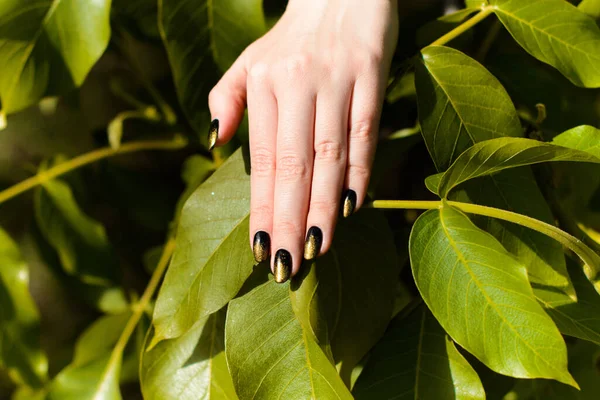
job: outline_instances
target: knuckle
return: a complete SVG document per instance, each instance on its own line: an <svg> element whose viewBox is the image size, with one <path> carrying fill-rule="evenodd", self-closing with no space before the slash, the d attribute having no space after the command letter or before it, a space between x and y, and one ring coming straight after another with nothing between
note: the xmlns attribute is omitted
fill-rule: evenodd
<svg viewBox="0 0 600 400"><path fill-rule="evenodd" d="M374 121L375 119L373 115L370 115L366 118L353 123L350 129L350 139L355 141L368 142L372 141L375 135L375 125Z"/></svg>
<svg viewBox="0 0 600 400"><path fill-rule="evenodd" d="M302 180L308 178L310 168L307 161L303 158L296 155L286 155L277 160L277 166L276 164L278 178L285 181L286 180L293 181Z"/></svg>
<svg viewBox="0 0 600 400"><path fill-rule="evenodd" d="M263 62L257 62L250 67L249 74L250 79L255 82L264 82L268 79L269 75L269 71L270 69L268 64Z"/></svg>
<svg viewBox="0 0 600 400"><path fill-rule="evenodd" d="M261 177L271 176L275 169L275 157L273 151L266 148L258 148L253 151L251 162L251 173L257 174L255 175Z"/></svg>
<svg viewBox="0 0 600 400"><path fill-rule="evenodd" d="M310 63L311 63L310 56L305 53L289 56L284 62L286 75L292 78L302 77L309 69Z"/></svg>
<svg viewBox="0 0 600 400"><path fill-rule="evenodd" d="M338 163L346 160L346 154L345 147L339 141L329 140L324 140L320 142L315 144L315 158L318 160L328 161L334 163Z"/></svg>
<svg viewBox="0 0 600 400"><path fill-rule="evenodd" d="M356 55L358 64L360 69L367 70L371 70L380 69L383 59L382 52L378 50L370 50L361 52Z"/></svg>
<svg viewBox="0 0 600 400"><path fill-rule="evenodd" d="M351 178L361 182L368 182L370 177L371 171L371 167L363 164L354 163L350 163L348 170L348 174Z"/></svg>

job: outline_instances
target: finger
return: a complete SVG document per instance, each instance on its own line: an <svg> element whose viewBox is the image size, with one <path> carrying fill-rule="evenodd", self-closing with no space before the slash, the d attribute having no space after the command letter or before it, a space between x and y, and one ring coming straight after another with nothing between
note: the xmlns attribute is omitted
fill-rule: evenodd
<svg viewBox="0 0 600 400"><path fill-rule="evenodd" d="M384 82L383 75L379 70L380 66L371 68L372 69L359 76L354 86L350 109L349 127L348 162L345 183L345 191L343 197L342 212L344 217L348 217L361 207L365 198L370 177L372 164L378 137L379 122L383 97Z"/></svg>
<svg viewBox="0 0 600 400"><path fill-rule="evenodd" d="M302 258L305 228L309 202L313 157L313 136L315 99L313 95L305 91L289 89L278 92L278 102L279 112L278 121L275 194L273 230L273 249L277 251L273 264L273 272L278 282L284 282L292 275L296 274L300 266Z"/></svg>
<svg viewBox="0 0 600 400"><path fill-rule="evenodd" d="M330 249L339 208L340 199L346 171L348 146L347 139L349 105L352 86L349 81L344 88L344 84L322 90L318 93L316 105L314 151L314 166L309 211L307 222L308 229L305 242L304 258L310 260Z"/></svg>
<svg viewBox="0 0 600 400"><path fill-rule="evenodd" d="M250 139L251 173L251 191L250 238L255 260L260 263L269 260L271 252L271 239L274 207L275 165L277 122L277 103L270 84L266 67L258 65L251 68L248 81L248 100Z"/></svg>
<svg viewBox="0 0 600 400"><path fill-rule="evenodd" d="M212 120L209 131L208 138L209 151L213 149L215 145L223 145L229 141L235 133L243 117L246 104L246 84L247 80L246 63L246 57L243 53L228 70L209 94L209 104Z"/></svg>

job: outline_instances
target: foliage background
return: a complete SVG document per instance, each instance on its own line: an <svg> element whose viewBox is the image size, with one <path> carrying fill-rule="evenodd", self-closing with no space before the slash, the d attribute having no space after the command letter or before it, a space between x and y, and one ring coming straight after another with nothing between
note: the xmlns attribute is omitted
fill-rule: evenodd
<svg viewBox="0 0 600 400"><path fill-rule="evenodd" d="M544 236L489 219L473 218L495 236L514 235L515 240L501 243L530 267L529 277L543 306L565 336L570 370L541 374L571 384L571 375L583 390L545 379L515 379L517 368L500 376L466 350L446 320L438 323L422 302L409 265L409 232L420 213L411 209L384 212L365 210L340 226L332 253L303 271L303 276L289 288L269 283L265 268L247 269L252 263L243 226L248 210L224 198L211 199L215 192L248 196L248 182L232 183L232 178L246 175L243 154L233 152L248 139L245 123L233 143L211 155L206 149L207 92L245 46L269 29L286 5L276 0L169 0L55 1L42 3L7 0L0 5L0 109L7 126L0 133L0 181L5 188L81 154L105 147L144 141L160 141L159 151L135 151L123 156L110 157L45 183L0 204L0 399L127 399L144 398L251 398L269 359L250 345L262 337L269 340L270 353L290 357L288 365L295 369L301 353L312 361L325 380L312 389L326 398L351 396L344 383L357 382L351 394L356 398L383 398L404 388L418 398L483 398L530 399L539 398L597 398L598 392L600 327L597 323L600 301L572 256L562 262L563 247ZM439 1L403 2L400 40L382 120L381 138L370 193L374 199L437 200L424 184L425 178L448 168L450 159L431 157L419 131L427 131L426 109L436 103L435 92L416 97L415 82L425 88L435 64L408 67L407 60L475 12L469 11L438 19L445 11ZM506 122L507 130L524 126L528 137L550 141L560 133L579 125L600 126L600 75L585 65L585 82L562 65L564 74L526 53L493 15L448 44L481 62L508 92L506 111L516 107L515 120ZM591 164L563 163L506 171L505 184L515 185L512 209L559 226L589 243L599 242L600 220L600 168ZM190 284L190 291L202 299L188 312L173 314L169 302L140 301L154 271L165 248L172 251L176 231L178 249L171 265L186 264L195 272L200 264L225 289L208 291ZM492 190L467 189L452 198L506 208ZM163 298L177 298L179 276L166 276ZM223 245L209 242L213 234L230 236L233 222L240 223L239 234ZM223 256L233 254L239 276L219 270ZM593 18L600 17L600 2L587 0L578 6ZM297 393L301 393L312 381L299 366ZM296 348L289 338L305 335L309 325L314 336ZM224 295L242 286L240 293L229 305L226 318ZM517 243L524 237L542 250L529 252ZM369 384L388 377L393 384L376 390ZM563 0L540 1L540 14ZM345 298L331 299L331 287L342 287ZM282 305L266 316L254 314L272 304ZM209 225L216 214L231 221ZM552 357L563 341L557 332ZM273 325L289 328L273 336ZM562 303L576 292L577 303ZM133 314L140 317L139 323L128 326ZM71 43L61 38L78 31ZM477 7L482 1L467 1L467 6ZM207 232L192 229L200 222ZM600 53L588 52L593 63ZM118 339L131 327L124 343ZM365 245L369 253L355 251ZM561 291L544 290L545 284ZM337 361L339 376L330 360ZM252 368L242 365L249 357ZM377 343L367 359L362 358Z"/></svg>

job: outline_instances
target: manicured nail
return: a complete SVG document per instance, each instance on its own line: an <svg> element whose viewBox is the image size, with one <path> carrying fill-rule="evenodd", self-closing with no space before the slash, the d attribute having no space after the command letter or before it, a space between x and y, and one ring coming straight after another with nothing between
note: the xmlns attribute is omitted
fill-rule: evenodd
<svg viewBox="0 0 600 400"><path fill-rule="evenodd" d="M314 226L309 229L306 237L304 251L304 259L311 260L315 258L319 255L323 239L322 232L320 228Z"/></svg>
<svg viewBox="0 0 600 400"><path fill-rule="evenodd" d="M357 196L356 197L356 192L350 189L348 189L344 197L343 204L343 217L346 218L353 214L356 206Z"/></svg>
<svg viewBox="0 0 600 400"><path fill-rule="evenodd" d="M285 250L281 249L277 251L275 256L274 269L274 278L277 283L283 283L287 281L290 277L292 269L292 258L289 252Z"/></svg>
<svg viewBox="0 0 600 400"><path fill-rule="evenodd" d="M219 127L219 121L218 119L214 119L211 123L210 125L208 137L208 141L209 151L212 151L215 146L218 137Z"/></svg>
<svg viewBox="0 0 600 400"><path fill-rule="evenodd" d="M263 231L260 231L255 234L253 244L253 251L254 257L256 262L260 263L268 260L270 255L270 238L269 234Z"/></svg>

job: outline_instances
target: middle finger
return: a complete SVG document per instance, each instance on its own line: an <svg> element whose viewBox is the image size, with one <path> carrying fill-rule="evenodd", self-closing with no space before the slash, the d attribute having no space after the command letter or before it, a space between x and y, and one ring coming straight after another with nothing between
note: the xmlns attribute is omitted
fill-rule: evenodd
<svg viewBox="0 0 600 400"><path fill-rule="evenodd" d="M304 235L310 194L313 160L313 139L315 104L315 96L307 87L288 87L278 93L278 126L276 156L276 174L273 231L273 248L275 252L272 269L277 282L284 282L297 272L303 259Z"/></svg>

